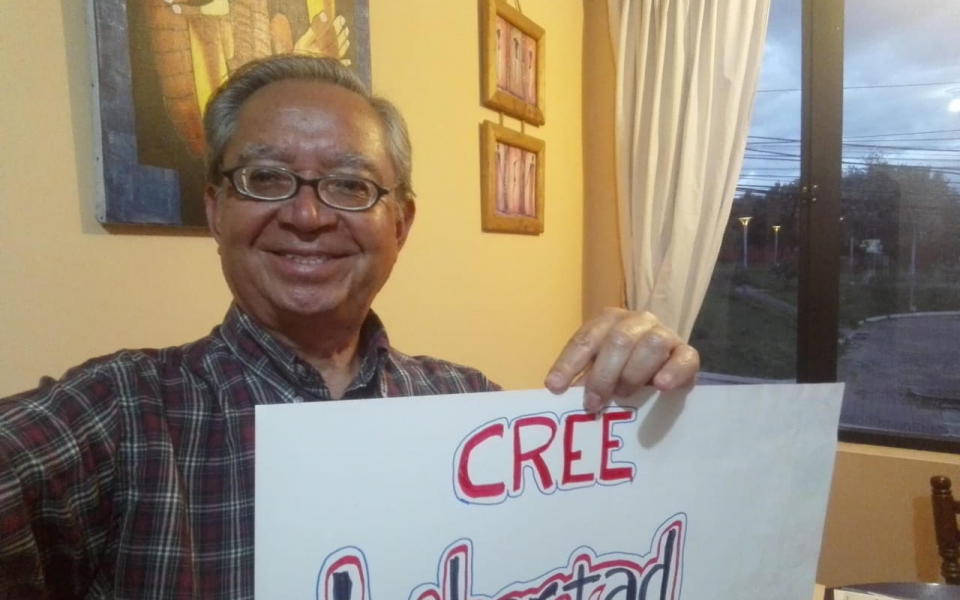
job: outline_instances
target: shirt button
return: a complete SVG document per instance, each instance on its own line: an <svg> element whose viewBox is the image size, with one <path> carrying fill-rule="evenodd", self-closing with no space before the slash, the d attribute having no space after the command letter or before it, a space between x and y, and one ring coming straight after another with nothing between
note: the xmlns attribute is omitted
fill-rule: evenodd
<svg viewBox="0 0 960 600"><path fill-rule="evenodd" d="M307 370L305 366L301 364L297 364L295 367L295 371L298 377L301 378L305 378L307 375Z"/></svg>

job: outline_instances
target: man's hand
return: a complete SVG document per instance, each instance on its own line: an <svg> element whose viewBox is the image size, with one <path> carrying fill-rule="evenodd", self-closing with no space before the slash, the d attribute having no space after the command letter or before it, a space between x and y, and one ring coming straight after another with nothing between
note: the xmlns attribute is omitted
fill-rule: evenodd
<svg viewBox="0 0 960 600"><path fill-rule="evenodd" d="M545 381L546 387L555 393L563 393L579 375L585 384L584 407L589 412L598 412L615 396L629 396L643 386L651 384L662 390L671 390L692 383L700 365L699 355L695 349L682 341L676 333L662 325L655 315L648 312L638 313L622 309L608 308L599 316L585 323L568 342L551 368Z"/></svg>

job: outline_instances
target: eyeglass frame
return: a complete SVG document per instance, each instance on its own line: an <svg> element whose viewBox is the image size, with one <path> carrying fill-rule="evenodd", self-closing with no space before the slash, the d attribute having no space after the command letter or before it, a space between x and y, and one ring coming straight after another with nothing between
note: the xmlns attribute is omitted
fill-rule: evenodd
<svg viewBox="0 0 960 600"><path fill-rule="evenodd" d="M285 201L295 197L304 185L310 186L321 203L333 209L351 212L361 212L369 210L374 206L385 196L395 191L396 187L389 189L368 178L350 175L328 175L315 178L306 178L287 168L276 166L254 165L242 165L229 169L220 169L220 174L228 180L235 191L239 194L254 201L268 203ZM296 185L290 195L280 198L271 199L256 197L241 191L234 180L233 175L239 171L247 168L260 168L276 170L289 175L295 180ZM372 185L378 193L366 207L344 207L333 204L324 199L319 187L322 182L331 179L343 179L366 182Z"/></svg>

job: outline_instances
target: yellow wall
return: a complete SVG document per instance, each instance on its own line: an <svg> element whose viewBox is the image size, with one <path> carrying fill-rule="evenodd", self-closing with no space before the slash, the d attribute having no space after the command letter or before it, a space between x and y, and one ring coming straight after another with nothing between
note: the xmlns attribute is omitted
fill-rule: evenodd
<svg viewBox="0 0 960 600"><path fill-rule="evenodd" d="M625 306L624 287L619 241L615 155L615 107L616 75L613 48L610 42L607 0L583 0L584 24L583 57L583 150L584 172L583 313L586 318L607 306Z"/></svg>
<svg viewBox="0 0 960 600"><path fill-rule="evenodd" d="M370 0L373 86L400 106L409 122L414 145L414 183L420 197L417 222L395 272L375 307L384 317L394 345L409 353L425 353L476 366L508 388L539 386L553 358L581 320L582 199L581 116L581 51L583 8L577 0L523 0L523 12L547 29L546 125L526 132L546 140L546 232L540 237L481 233L479 222L479 122L499 117L479 104L478 6L473 0ZM0 89L0 180L4 181L0 209L0 397L33 386L41 375L57 375L86 358L124 347L152 347L182 343L206 334L222 318L229 301L212 240L206 236L109 234L95 221L90 82L84 0L12 2L0 22L0 72L5 83ZM519 129L518 121L507 118L504 124Z"/></svg>
<svg viewBox="0 0 960 600"><path fill-rule="evenodd" d="M839 444L823 539L817 581L830 586L866 582L897 581L918 581L941 582L932 518L929 479L935 475L946 475L954 481L954 490L960 486L960 455L885 448L853 444Z"/></svg>

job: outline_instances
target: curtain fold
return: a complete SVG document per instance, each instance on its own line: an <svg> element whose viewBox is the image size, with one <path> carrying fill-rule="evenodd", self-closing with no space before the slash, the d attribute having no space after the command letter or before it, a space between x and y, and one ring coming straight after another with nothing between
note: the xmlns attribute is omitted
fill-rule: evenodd
<svg viewBox="0 0 960 600"><path fill-rule="evenodd" d="M609 22L616 63L616 168L621 248L627 306L634 310L650 310L684 339L688 339L709 283L731 208L744 153L763 54L770 0L608 0Z"/></svg>

